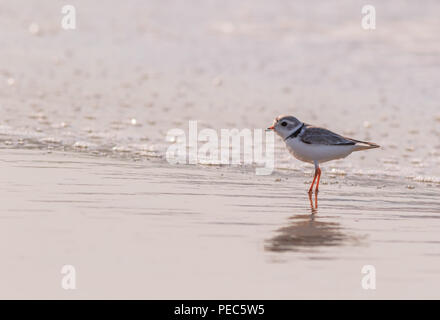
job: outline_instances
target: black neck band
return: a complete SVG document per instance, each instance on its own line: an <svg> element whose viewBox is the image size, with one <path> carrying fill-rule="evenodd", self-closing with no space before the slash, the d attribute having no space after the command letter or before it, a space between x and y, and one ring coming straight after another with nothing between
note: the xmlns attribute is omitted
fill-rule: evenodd
<svg viewBox="0 0 440 320"><path fill-rule="evenodd" d="M301 131L304 126L304 122L300 127L287 137L284 139L285 141L290 138L294 138L298 136L298 135Z"/></svg>

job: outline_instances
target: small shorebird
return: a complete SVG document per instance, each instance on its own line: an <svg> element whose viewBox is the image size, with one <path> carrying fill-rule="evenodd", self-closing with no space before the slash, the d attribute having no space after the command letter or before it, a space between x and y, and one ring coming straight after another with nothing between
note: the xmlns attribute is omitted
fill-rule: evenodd
<svg viewBox="0 0 440 320"><path fill-rule="evenodd" d="M328 161L347 157L351 152L377 148L380 146L374 143L361 141L339 135L327 129L313 126L302 122L293 116L279 116L274 120L274 124L267 130L273 130L285 141L287 149L296 158L302 161L314 164L315 168L314 178L308 193L312 193L315 181L317 178L315 193L319 192L319 183L321 174L321 170L318 164Z"/></svg>

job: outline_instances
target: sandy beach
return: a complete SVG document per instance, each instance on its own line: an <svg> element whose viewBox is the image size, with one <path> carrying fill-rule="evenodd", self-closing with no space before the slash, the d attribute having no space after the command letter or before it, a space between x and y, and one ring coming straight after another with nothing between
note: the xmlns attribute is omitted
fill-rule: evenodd
<svg viewBox="0 0 440 320"><path fill-rule="evenodd" d="M106 1L105 10L101 2L75 1L78 28L67 31L60 27L62 1L16 1L0 4L0 113L0 254L0 298L115 299L337 299L440 298L440 122L439 3L435 1L412 2L390 1L376 5L378 26L373 32L360 28L362 1L249 1ZM197 121L199 129L265 129L279 114L288 114L348 136L378 143L381 147L322 165L323 173L317 208L315 195L309 198L307 190L313 176L313 166L291 158L280 138L276 137L273 172L269 175L255 175L256 163L227 165L170 164L165 154L172 142L165 138L172 128L188 131L189 121ZM63 289L61 269L68 264L76 269L76 290ZM366 290L362 285L364 266L375 266L376 290Z"/></svg>

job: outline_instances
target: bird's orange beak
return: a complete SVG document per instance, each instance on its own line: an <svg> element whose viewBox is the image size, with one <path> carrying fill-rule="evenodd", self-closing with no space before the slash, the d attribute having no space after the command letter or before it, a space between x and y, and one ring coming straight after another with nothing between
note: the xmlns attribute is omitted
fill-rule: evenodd
<svg viewBox="0 0 440 320"><path fill-rule="evenodd" d="M266 129L267 130L274 130L274 125L271 126Z"/></svg>

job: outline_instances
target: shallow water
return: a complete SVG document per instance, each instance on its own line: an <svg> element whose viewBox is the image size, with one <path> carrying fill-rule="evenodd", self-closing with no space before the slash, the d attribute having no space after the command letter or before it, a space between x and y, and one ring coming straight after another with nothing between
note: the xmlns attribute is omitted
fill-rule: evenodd
<svg viewBox="0 0 440 320"><path fill-rule="evenodd" d="M76 1L78 30L66 31L60 28L60 5L50 0L18 0L0 5L0 114L0 197L0 249L4 258L0 268L0 297L72 298L438 298L439 275L440 179L439 39L439 1L404 2L393 0L377 5L377 30L368 32L360 28L362 1L266 1L106 1L105 9L100 2ZM254 165L223 166L169 165L164 156L169 145L164 136L173 128L187 129L189 120L198 120L199 129L266 128L278 114L292 114L302 120L357 139L373 141L383 146L379 149L355 153L346 159L325 164L317 208L306 192L314 168L291 158L277 138L275 169L271 176L256 176ZM60 268L67 263L77 267L78 289L70 292L60 288ZM366 290L361 288L361 267L372 264L377 270L377 290Z"/></svg>
<svg viewBox="0 0 440 320"><path fill-rule="evenodd" d="M155 161L140 164L68 153L13 150L1 150L1 168L0 240L3 262L0 268L0 297L54 298L359 298L438 298L440 254L440 221L439 217L440 189L419 184L411 190L393 179L373 182L353 176L328 177L324 176L316 210L314 197L309 201L305 183L310 177L296 174L255 177L252 171L235 168L206 168L202 170L196 166L171 166ZM76 268L77 290L68 291L61 288L61 267L68 263ZM361 285L363 265L374 265L377 275L376 290L364 290Z"/></svg>

